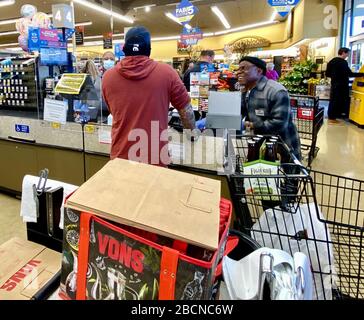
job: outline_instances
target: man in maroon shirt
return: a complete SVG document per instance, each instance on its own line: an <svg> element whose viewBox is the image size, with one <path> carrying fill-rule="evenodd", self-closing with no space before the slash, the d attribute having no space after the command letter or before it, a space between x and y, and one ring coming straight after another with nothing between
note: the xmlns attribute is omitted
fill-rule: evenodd
<svg viewBox="0 0 364 320"><path fill-rule="evenodd" d="M151 50L151 39L149 31L143 27L134 27L127 32L125 39L124 51L126 58L120 61L116 66L105 73L102 83L103 96L113 118L112 133L111 159L120 158L157 165L164 166L169 165L168 146L168 112L170 103L179 113L184 127L191 130L195 129L195 118L188 93L176 71L169 65L156 62L149 58Z"/></svg>

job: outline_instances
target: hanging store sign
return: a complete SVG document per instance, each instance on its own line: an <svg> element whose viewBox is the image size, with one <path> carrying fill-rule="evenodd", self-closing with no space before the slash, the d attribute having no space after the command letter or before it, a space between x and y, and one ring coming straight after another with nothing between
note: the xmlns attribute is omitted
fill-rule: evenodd
<svg viewBox="0 0 364 320"><path fill-rule="evenodd" d="M180 38L182 42L188 45L195 45L197 44L199 40L203 39L203 34L200 28L192 28L190 29L184 28Z"/></svg>
<svg viewBox="0 0 364 320"><path fill-rule="evenodd" d="M113 48L112 39L112 32L107 32L109 33L104 33L103 36L103 49L111 49Z"/></svg>
<svg viewBox="0 0 364 320"><path fill-rule="evenodd" d="M274 8L278 13L279 14L283 17L287 16L290 12L300 1L301 0L268 0L268 4Z"/></svg>
<svg viewBox="0 0 364 320"><path fill-rule="evenodd" d="M198 12L198 10L190 1L186 0L182 0L180 4L178 5L177 6L175 14L176 18L178 19L181 24L188 24Z"/></svg>
<svg viewBox="0 0 364 320"><path fill-rule="evenodd" d="M54 4L56 5L52 5L53 25L56 28L68 28L73 29L74 27L74 14L72 6L67 4Z"/></svg>
<svg viewBox="0 0 364 320"><path fill-rule="evenodd" d="M59 34L59 30L55 29L32 28L29 28L28 47L30 51L39 51L40 48L66 48L67 46L66 41L63 41L63 33Z"/></svg>
<svg viewBox="0 0 364 320"><path fill-rule="evenodd" d="M83 45L84 43L84 26L77 26L75 31L76 45Z"/></svg>

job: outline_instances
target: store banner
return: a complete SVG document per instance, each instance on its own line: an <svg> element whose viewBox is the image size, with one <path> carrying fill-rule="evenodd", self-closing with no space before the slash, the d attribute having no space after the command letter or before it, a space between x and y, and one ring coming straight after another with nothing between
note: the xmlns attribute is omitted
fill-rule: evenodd
<svg viewBox="0 0 364 320"><path fill-rule="evenodd" d="M112 32L107 32L109 33L104 33L103 36L103 49L112 49L113 47L112 40L112 36L113 36Z"/></svg>
<svg viewBox="0 0 364 320"><path fill-rule="evenodd" d="M67 48L67 43L62 40L63 34L61 38L58 29L54 29L34 28L30 27L29 30L28 43L28 47L30 51L39 51L40 48Z"/></svg>
<svg viewBox="0 0 364 320"><path fill-rule="evenodd" d="M180 4L178 5L177 6L175 14L176 18L178 19L180 23L184 24L188 24L198 12L198 10L190 1L186 0L182 0Z"/></svg>
<svg viewBox="0 0 364 320"><path fill-rule="evenodd" d="M180 37L181 41L188 45L195 45L197 44L199 40L203 39L203 34L200 28L193 28L189 29L185 28L184 27L183 32Z"/></svg>
<svg viewBox="0 0 364 320"><path fill-rule="evenodd" d="M271 6L283 17L287 16L290 12L300 1L301 0L268 0L268 4Z"/></svg>
<svg viewBox="0 0 364 320"><path fill-rule="evenodd" d="M77 26L75 31L76 45L83 45L84 43L84 26Z"/></svg>

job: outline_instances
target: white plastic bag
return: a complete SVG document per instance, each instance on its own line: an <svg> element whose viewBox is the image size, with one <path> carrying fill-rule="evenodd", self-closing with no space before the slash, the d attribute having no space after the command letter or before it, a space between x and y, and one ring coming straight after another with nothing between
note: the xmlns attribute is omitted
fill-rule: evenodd
<svg viewBox="0 0 364 320"><path fill-rule="evenodd" d="M291 213L283 211L278 207L266 210L252 228L251 236L260 244L266 247L284 250L292 255L297 252L303 252L310 260L314 279L314 294L313 298L319 300L332 300L332 289L333 285L332 270L334 263L333 251L330 234L326 224L318 220L316 207L314 203L300 205L295 213ZM322 214L318 207L318 212L320 219L323 219Z"/></svg>

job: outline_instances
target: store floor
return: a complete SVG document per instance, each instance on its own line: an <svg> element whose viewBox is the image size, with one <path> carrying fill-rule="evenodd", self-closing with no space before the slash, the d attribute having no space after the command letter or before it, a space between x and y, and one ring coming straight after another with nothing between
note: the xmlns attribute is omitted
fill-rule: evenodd
<svg viewBox="0 0 364 320"><path fill-rule="evenodd" d="M357 179L364 180L364 168L363 164L364 158L364 130L358 128L352 124L344 122L338 125L328 125L326 120L324 126L322 127L318 137L318 146L320 149L316 158L313 162L312 167L315 170ZM15 236L26 238L26 228L20 217L20 200L7 196L0 193L0 244Z"/></svg>

